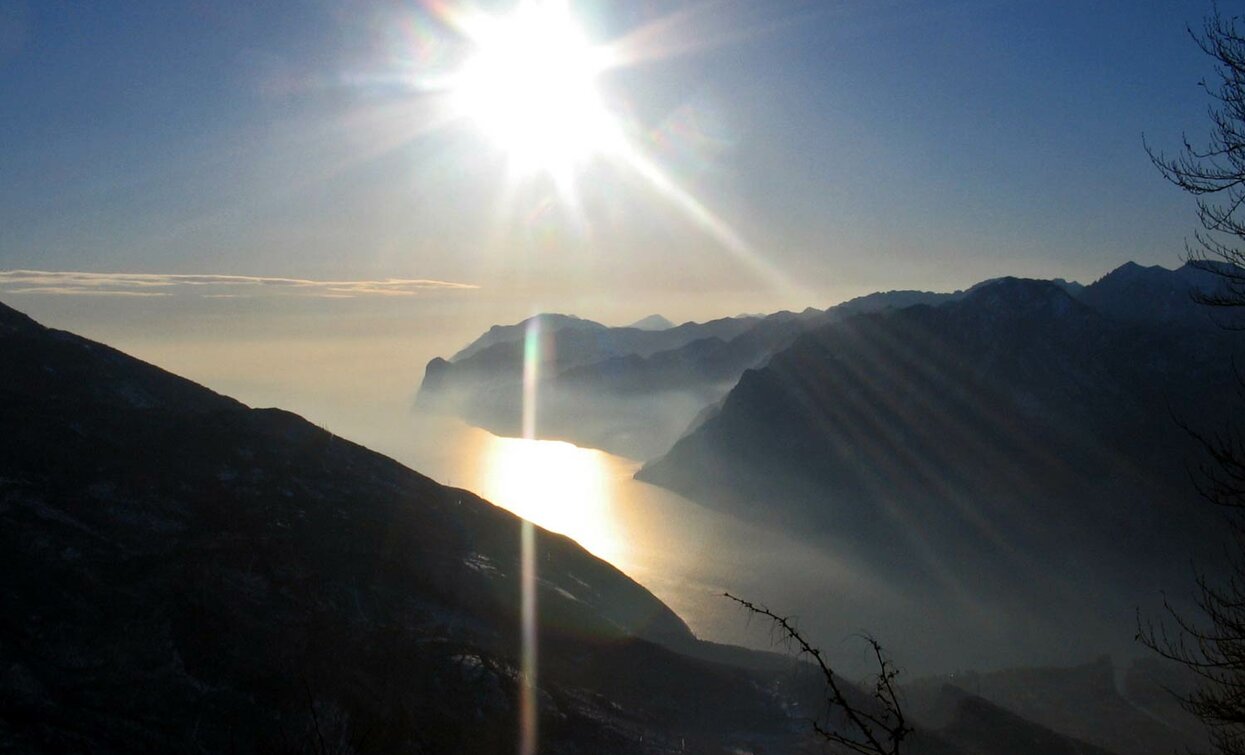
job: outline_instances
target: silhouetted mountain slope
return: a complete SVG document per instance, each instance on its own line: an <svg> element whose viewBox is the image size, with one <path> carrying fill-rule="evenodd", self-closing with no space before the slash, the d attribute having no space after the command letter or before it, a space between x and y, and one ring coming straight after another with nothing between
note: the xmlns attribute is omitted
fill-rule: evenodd
<svg viewBox="0 0 1245 755"><path fill-rule="evenodd" d="M687 323L658 333L630 328L590 329L542 328L539 436L560 438L637 458L648 458L669 448L704 406L721 398L744 370L761 364L773 353L789 345L799 334L835 318L835 314L809 308L799 313L781 312L761 318L728 318L701 324ZM447 361L438 357L428 363L417 401L419 406L455 413L468 421L507 436L520 433L524 348L519 339L495 343L464 358ZM508 326L517 339L519 326Z"/></svg>
<svg viewBox="0 0 1245 755"><path fill-rule="evenodd" d="M465 491L447 488L279 409L254 410L97 343L48 329L0 305L0 703L0 750L21 752L322 751L319 741L341 752L508 752L514 749L519 595L518 519ZM665 752L685 741L696 751L717 752L744 745L791 749L793 735L777 700L764 690L769 677L679 655L652 641L706 655L724 655L716 647L700 648L681 620L640 586L564 537L538 534L542 752Z"/></svg>
<svg viewBox="0 0 1245 755"><path fill-rule="evenodd" d="M1075 493L1086 478L1108 476L1118 464L1156 457L1163 469L1182 468L1184 459L1170 457L1168 443L1181 435L1165 406L1190 421L1214 417L1231 377L1222 333L1209 329L1176 335L1117 324L1082 305L1049 283L1009 279L978 290L965 298L934 308L920 306L831 324L800 339L762 369L746 373L727 398L719 414L677 445L667 457L647 466L640 477L656 481L686 458L710 463L714 456L760 457L780 465L750 488L751 495L766 495L775 479L804 478L830 486L813 494L839 489L859 500L885 491L872 485L897 486L924 497L945 491L1033 494L1044 487L1052 493ZM716 474L678 474L692 486ZM1031 475L1035 490L1018 485ZM1142 433L1121 433L1136 424ZM1192 384L1204 389L1190 396Z"/></svg>
<svg viewBox="0 0 1245 755"><path fill-rule="evenodd" d="M757 368L807 330L854 315L888 311L919 305L939 306L962 299L1006 279L991 279L954 293L891 290L858 297L824 311L814 309L686 324L654 332L631 328L611 328L567 315L541 315L543 421L538 431L542 437L562 438L637 458L650 458L667 450L706 406L716 403L747 369ZM529 320L510 326L496 326L448 361L437 358L429 363L419 397L420 406L448 411L500 434L519 433L523 346ZM1213 291L1219 285L1213 274L1191 264L1174 271L1158 267L1144 268L1129 262L1089 286L1056 278L1048 283L1110 319L1121 322L1201 327L1211 319L1206 309L1193 301L1192 290Z"/></svg>
<svg viewBox="0 0 1245 755"><path fill-rule="evenodd" d="M948 293L939 293L911 290L894 290L864 295L844 302L833 308L843 315L878 312L890 309L900 309L920 304L935 305L961 297L964 292Z"/></svg>
<svg viewBox="0 0 1245 755"><path fill-rule="evenodd" d="M47 328L0 304L0 668L0 750L7 752L513 752L517 738L519 521L470 493L446 487L278 409L253 409L97 343ZM790 675L790 665L774 656L696 641L680 619L640 586L564 537L537 531L541 751L550 753L817 752L799 712L819 710L816 675ZM925 728L912 739L914 755L954 755L1032 726L989 711L945 735ZM1035 753L1057 740L1034 737Z"/></svg>
<svg viewBox="0 0 1245 755"><path fill-rule="evenodd" d="M1222 321L1230 314L1222 310L1215 311L1197 302L1192 292L1212 293L1221 288L1221 282L1212 271L1188 263L1173 271L1159 266L1144 267L1132 262L1128 262L1086 287L1078 296L1081 301L1107 316L1125 322L1160 323L1170 325L1201 328L1215 320Z"/></svg>
<svg viewBox="0 0 1245 755"><path fill-rule="evenodd" d="M700 387L711 401L726 395L723 387L735 383L745 370L761 366L774 354L788 347L803 333L850 315L910 306L916 303L940 303L963 295L910 291L891 291L860 297L823 311L810 308L800 313L781 312L762 318L747 330L728 340L714 338L694 341L678 348L644 357L629 355L569 369L559 375L559 380L583 390L591 390L603 395L652 393Z"/></svg>
<svg viewBox="0 0 1245 755"><path fill-rule="evenodd" d="M681 434L702 406L722 396L740 372L804 329L812 313L778 313L762 320L727 318L704 323L688 323L660 331L618 328L559 327L560 320L540 321L540 409L538 430L541 437L566 439L642 459L665 450ZM497 326L485 334L495 342L449 361L438 358L428 364L417 400L419 407L447 411L500 434L516 435L521 431L524 346L521 336L527 328L523 323L503 329L512 340L496 340Z"/></svg>
<svg viewBox="0 0 1245 755"><path fill-rule="evenodd" d="M1048 755L1111 755L1110 751L1061 734L1042 726L1028 721L980 697L965 694L953 688L948 688L943 693L954 700L954 716L947 725L937 730L937 734L966 755L996 755L1003 753L1018 755L1025 753Z"/></svg>
<svg viewBox="0 0 1245 755"><path fill-rule="evenodd" d="M1109 658L1104 657L1092 663L1068 668L1026 668L983 673L964 673L921 680L905 688L912 716L939 730L952 724L957 699L977 696L1032 722L1113 751L1133 755L1169 755L1177 752L1200 751L1207 745L1205 730L1195 718L1181 709L1168 689L1190 688L1189 670L1174 665L1163 666L1157 657L1133 663L1123 674L1124 684L1117 683L1117 672Z"/></svg>
<svg viewBox="0 0 1245 755"><path fill-rule="evenodd" d="M713 415L636 475L702 502L792 530L858 562L863 570L935 602L935 595L964 596L1006 611L1030 611L1073 631L1079 616L1089 625L1157 592L1159 585L1184 585L1188 554L1207 552L1211 515L1192 492L1187 471L1193 444L1172 418L1214 427L1235 390L1228 335L1212 327L1182 330L1122 323L1098 313L1050 282L1005 279L936 307L921 306L850 318L804 335L760 369L746 372Z"/></svg>
<svg viewBox="0 0 1245 755"><path fill-rule="evenodd" d="M729 340L714 337L696 340L678 348L660 352L646 357L634 354L605 360L568 369L558 375L558 382L575 389L598 392L602 395L628 395L710 387L718 389L733 383L744 370L762 363L774 352L790 344L800 334L828 320L824 312L797 317L775 316L761 320L748 330Z"/></svg>
<svg viewBox="0 0 1245 755"><path fill-rule="evenodd" d="M532 320L539 318L543 329L548 332L565 330L603 331L607 327L599 323L570 315L550 313L538 315L513 325L494 325L484 334L454 355L450 361L460 361L465 360L490 347L498 344L522 341Z"/></svg>
<svg viewBox="0 0 1245 755"><path fill-rule="evenodd" d="M903 685L900 696L905 717L916 729L902 743L902 752L917 755L1108 755L1121 752L1136 755L1130 751L1119 751L1100 747L1056 729L1033 722L1004 707L950 684L932 688L933 682L923 682L918 690ZM813 700L821 700L821 674L807 673L790 679L790 687L802 702L793 710L797 714L816 715L820 712L822 725L841 732L852 731L841 711L837 710L826 717L824 701L811 708L803 708ZM880 713L874 698L857 688L848 687L844 695L859 709L875 715ZM850 752L845 748L838 750L819 741L801 752L816 753ZM1116 724L1112 721L1103 721L1108 728Z"/></svg>
<svg viewBox="0 0 1245 755"><path fill-rule="evenodd" d="M595 322L569 315L541 314L512 325L496 325L450 359L452 363L463 364L489 350L510 345L482 359L484 364L503 364L515 354L522 355L521 347L531 325L536 322L542 337L555 343L563 365L584 364L622 354L638 354L643 356L674 348L702 338L731 338L748 329L757 321L752 318L723 318L703 323L690 322L662 329L649 329L634 327L608 327Z"/></svg>

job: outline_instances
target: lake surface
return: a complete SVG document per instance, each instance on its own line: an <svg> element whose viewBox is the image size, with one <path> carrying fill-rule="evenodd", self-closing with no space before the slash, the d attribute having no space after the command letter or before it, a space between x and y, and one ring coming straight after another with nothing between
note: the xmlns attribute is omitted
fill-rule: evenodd
<svg viewBox="0 0 1245 755"><path fill-rule="evenodd" d="M443 483L467 489L549 530L565 534L646 586L685 619L698 636L719 641L767 645L739 608L721 596L725 590L760 600L762 586L784 564L775 562L775 554L782 554L781 562L822 573L827 596L845 586L836 584L833 560L807 547L696 504L670 492L632 479L640 462L563 442L499 437L453 419L417 415L411 420L418 436L401 460Z"/></svg>
<svg viewBox="0 0 1245 755"><path fill-rule="evenodd" d="M824 541L815 548L795 537L766 530L632 479L638 461L562 443L500 438L455 420L410 413L414 392L429 358L452 353L492 322L514 322L513 311L478 312L466 299L417 298L398 310L373 308L365 302L336 301L330 310L304 302L269 318L258 302L235 301L227 312L204 300L186 312L162 309L156 298L142 304L94 301L94 297L29 298L33 313L51 325L86 334L257 407L280 406L442 482L468 489L551 530L564 533L629 574L668 604L704 639L770 648L769 628L720 596L725 590L799 618L803 634L830 654L840 668L864 667L864 646L852 636L864 630L875 635L909 674L1028 665L1066 665L1089 661L1107 651L1120 657L1144 653L1133 640L1137 607L1150 617L1163 613L1157 588L1146 595L1104 595L1074 584L1051 604L1036 606L1005 595L988 604L972 593L930 595L913 588L919 579L880 583L866 570L840 559ZM1040 563L1031 578L1044 576Z"/></svg>
<svg viewBox="0 0 1245 755"><path fill-rule="evenodd" d="M1030 621L968 599L958 605L935 604L898 586L880 583L823 549L711 509L632 478L640 462L563 442L499 437L454 419L415 413L404 428L375 447L440 482L471 491L547 529L568 535L645 586L673 609L704 639L763 648L772 648L770 627L721 596L728 591L798 618L800 629L850 673L867 669L865 649L856 636L864 631L877 636L909 673L933 673L1037 663L1067 665L1115 649L1115 638L1078 624L1077 616L1067 616L1066 632L1050 626L1050 616ZM1119 625L1131 626L1130 614Z"/></svg>

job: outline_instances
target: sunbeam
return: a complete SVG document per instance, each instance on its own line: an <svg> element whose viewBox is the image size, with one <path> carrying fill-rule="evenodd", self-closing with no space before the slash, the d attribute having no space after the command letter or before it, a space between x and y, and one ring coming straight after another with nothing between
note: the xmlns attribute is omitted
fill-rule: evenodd
<svg viewBox="0 0 1245 755"><path fill-rule="evenodd" d="M505 13L487 13L466 3L428 2L424 7L457 38L463 53L455 67L446 63L447 55L406 55L405 75L411 89L420 96L444 96L449 113L437 121L437 130L451 124L472 127L508 164L499 183L503 218L511 215L518 196L534 180L551 180L571 233L582 239L592 239L594 221L576 189L581 183L605 178L596 169L607 166L643 178L641 183L771 288L791 298L807 293L749 244L737 228L682 185L632 135L651 131L625 116L633 109L604 95L597 81L607 71L704 49L706 36L689 28L711 14L706 6L676 14L611 41L597 42L588 36L566 0L522 0ZM786 21L745 11L739 6L726 15L744 22L733 25L729 34L710 35L709 47L744 38ZM714 18L715 29L724 23L719 12ZM415 35L427 47L426 34Z"/></svg>
<svg viewBox="0 0 1245 755"><path fill-rule="evenodd" d="M798 294L798 286L773 265L760 256L732 226L709 209L698 199L680 186L649 158L628 142L620 141L615 144L615 155L638 175L645 179L659 195L670 202L698 227L716 241L735 258L742 262L773 288L786 294Z"/></svg>

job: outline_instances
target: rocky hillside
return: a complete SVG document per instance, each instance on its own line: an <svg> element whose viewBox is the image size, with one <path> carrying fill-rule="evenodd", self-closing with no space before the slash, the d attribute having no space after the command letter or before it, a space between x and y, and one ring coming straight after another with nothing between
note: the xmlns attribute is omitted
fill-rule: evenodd
<svg viewBox="0 0 1245 755"><path fill-rule="evenodd" d="M0 306L0 596L0 750L23 752L508 752L515 742L519 520L466 491L447 488L286 412L248 407L96 343L45 327ZM689 658L670 649L698 646L682 621L647 591L567 539L542 532L538 534L542 752L664 752L688 742L709 753L739 747L794 747L793 728L756 674Z"/></svg>
<svg viewBox="0 0 1245 755"><path fill-rule="evenodd" d="M745 370L763 365L771 355L789 346L802 333L846 315L956 296L918 292L886 292L863 297L827 311L815 309L687 323L666 329L609 328L593 322L563 315L538 315L540 339L539 437L567 440L637 459L648 459L667 451L705 407L721 399ZM508 326L495 326L449 360L437 358L428 363L417 401L420 408L448 412L501 435L521 434L524 338L531 320Z"/></svg>
<svg viewBox="0 0 1245 755"><path fill-rule="evenodd" d="M518 695L519 520L466 491L448 488L279 409L253 409L97 343L42 326L0 304L0 597L0 750L7 752L506 753L515 750ZM818 752L804 717L821 711L819 678L773 656L697 641L678 617L640 586L564 537L537 532L540 752L681 753ZM919 725L908 752L921 754L1097 752L1083 743L995 706L968 701L935 726Z"/></svg>
<svg viewBox="0 0 1245 755"><path fill-rule="evenodd" d="M848 318L807 333L761 368L746 372L721 404L666 455L647 464L637 476L711 506L788 530L852 562L858 570L923 602L930 632L969 611L989 611L995 626L1042 626L1046 636L1116 636L1112 651L1131 643L1134 609L1165 590L1175 593L1189 584L1189 557L1213 554L1218 533L1214 513L1200 501L1188 478L1198 450L1178 422L1215 430L1238 395L1232 367L1233 336L1205 320L1199 327L1171 319L1125 320L1094 309L1051 282L1006 279L982 286L955 300Z"/></svg>

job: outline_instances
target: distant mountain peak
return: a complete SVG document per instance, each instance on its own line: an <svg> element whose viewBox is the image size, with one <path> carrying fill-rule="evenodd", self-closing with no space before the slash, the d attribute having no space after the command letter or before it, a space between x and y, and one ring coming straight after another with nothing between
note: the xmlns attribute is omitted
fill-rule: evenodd
<svg viewBox="0 0 1245 755"><path fill-rule="evenodd" d="M1142 265L1133 261L1126 262L1100 278L1096 283L1128 281L1144 279L1151 281L1182 281L1202 285L1214 282L1212 276L1232 272L1235 266L1230 263L1219 260L1206 260L1192 259L1174 269L1168 268L1161 265Z"/></svg>
<svg viewBox="0 0 1245 755"><path fill-rule="evenodd" d="M992 280L971 289L964 298L964 303L1000 308L1015 314L1045 310L1057 315L1065 314L1080 306L1064 287L1053 281L1012 277L1008 276Z"/></svg>
<svg viewBox="0 0 1245 755"><path fill-rule="evenodd" d="M631 324L627 327L643 330L652 331L658 331L670 329L676 325L673 322L659 314L652 314L637 321Z"/></svg>
<svg viewBox="0 0 1245 755"><path fill-rule="evenodd" d="M1160 276L1166 274L1171 275L1173 271L1158 265L1144 266L1130 260L1115 268L1099 279L1096 283L1108 280L1128 279L1143 275Z"/></svg>
<svg viewBox="0 0 1245 755"><path fill-rule="evenodd" d="M603 330L607 328L600 323L573 315L557 313L540 313L514 324L508 325L494 325L485 333L470 344L452 356L449 361L454 362L460 361L499 343L521 340L526 332L528 325L534 321L539 321L543 332L549 333L564 329L581 330Z"/></svg>
<svg viewBox="0 0 1245 755"><path fill-rule="evenodd" d="M959 295L968 295L980 289L993 285L1002 281L1013 280L1024 280L1051 284L1057 288L1074 297L1078 297L1085 288L1082 284L1061 278L1049 279L1033 279L1014 276L1004 276L983 280L971 286L966 290L956 294Z"/></svg>
<svg viewBox="0 0 1245 755"><path fill-rule="evenodd" d="M504 330L510 328L526 326L534 321L538 321L545 325L551 325L557 327L596 328L602 328L607 327L600 323L572 314L542 312L525 319L511 326L494 325L490 330Z"/></svg>
<svg viewBox="0 0 1245 755"><path fill-rule="evenodd" d="M1127 322L1162 322L1172 325L1207 327L1218 321L1212 314L1212 309L1198 302L1199 295L1212 295L1223 290L1225 283L1223 275L1233 273L1233 266L1220 261L1193 260L1174 270L1159 265L1145 266L1130 261L1116 268L1087 287L1078 299L1114 319Z"/></svg>
<svg viewBox="0 0 1245 755"><path fill-rule="evenodd" d="M842 313L859 313L881 311L889 309L901 309L920 304L937 305L961 297L964 292L950 293L940 293L912 290L889 290L891 291L876 292L848 300L833 308Z"/></svg>

